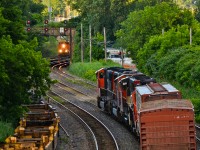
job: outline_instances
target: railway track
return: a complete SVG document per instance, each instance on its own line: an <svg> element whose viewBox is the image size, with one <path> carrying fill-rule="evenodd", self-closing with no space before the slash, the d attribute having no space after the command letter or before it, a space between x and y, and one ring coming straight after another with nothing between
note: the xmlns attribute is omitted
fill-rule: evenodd
<svg viewBox="0 0 200 150"><path fill-rule="evenodd" d="M60 82L54 85L55 86L56 86L66 91L66 92L70 92L72 94L77 94L75 95L79 96L80 100L88 100L88 101L92 99L94 101L95 100L96 102L96 97L94 96L90 96L89 94L85 93L84 92L77 89L69 86L64 83Z"/></svg>
<svg viewBox="0 0 200 150"><path fill-rule="evenodd" d="M72 101L80 107L87 110L88 111L94 116L102 121L112 133L116 139L120 149L133 149L138 150L139 148L139 143L138 141L133 134L122 125L114 119L110 117L110 116L103 112L98 108L97 107L97 103L96 96L97 92L96 88L96 84L90 82L76 76L74 76L70 74L66 71L66 65L61 63L56 65L51 68L52 72L50 76L58 81L52 88L55 92ZM69 132L70 129L68 127L67 131ZM121 140L123 139L130 139L128 140ZM71 88L73 89L68 89Z"/></svg>
<svg viewBox="0 0 200 150"><path fill-rule="evenodd" d="M90 133L90 136L87 136L90 145L87 145L92 149L108 149L117 150L119 149L116 141L114 137L110 131L108 129L102 122L85 110L84 110L75 104L74 104L65 98L60 95L53 92L50 92L48 95L51 97L56 97L60 99L62 99L62 104L58 102L56 102L59 106L63 107L62 111L65 109L70 110L71 114L75 115L73 116L80 119L82 123L83 124L84 124L86 130L87 127L88 133ZM54 102L55 104L55 101ZM80 128L79 129L80 131Z"/></svg>
<svg viewBox="0 0 200 150"><path fill-rule="evenodd" d="M54 67L59 66L68 66L70 63L70 58L66 57L56 57L54 58L50 58L50 66Z"/></svg>
<svg viewBox="0 0 200 150"><path fill-rule="evenodd" d="M196 124L195 126L196 128L196 139L199 144L200 142L200 126Z"/></svg>

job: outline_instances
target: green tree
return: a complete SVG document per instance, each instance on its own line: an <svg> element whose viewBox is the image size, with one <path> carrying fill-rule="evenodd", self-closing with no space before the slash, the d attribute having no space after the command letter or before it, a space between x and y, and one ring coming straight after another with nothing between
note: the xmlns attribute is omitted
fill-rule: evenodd
<svg viewBox="0 0 200 150"><path fill-rule="evenodd" d="M38 40L32 36L28 37L25 31L25 23L27 19L32 17L31 12L39 13L42 9L36 11L39 5L35 5L34 4L33 1L26 0L22 1L14 0L2 0L0 3L0 32L1 30L0 39L0 97L0 119L9 121L14 122L20 117L23 111L21 104L27 104L33 101L30 96L34 93L35 97L40 98L48 90L51 83L49 76L50 71L49 67L49 63L44 59L39 51L38 46ZM31 8L29 7L34 5L34 7Z"/></svg>
<svg viewBox="0 0 200 150"><path fill-rule="evenodd" d="M128 49L126 50L131 53L133 59L135 60L139 49L143 47L146 42L148 42L149 38L153 35L160 35L163 29L167 32L170 28L175 27L178 25L188 24L189 26L192 24L193 18L192 13L187 10L181 10L178 6L173 3L169 3L163 2L151 7L147 7L146 6L144 10L135 11L129 14L128 18L123 22L122 23L122 29L118 30L116 33L117 38L117 42L121 44L123 48L124 47Z"/></svg>
<svg viewBox="0 0 200 150"><path fill-rule="evenodd" d="M21 41L20 44L15 45L9 37L3 37L0 41L1 46L0 49L0 64L1 68L0 77L0 109L1 119L10 121L14 121L19 118L23 110L20 104L27 104L31 102L30 97L33 92L37 98L41 97L41 95L45 95L45 91L49 88L51 81L49 77L50 70L49 67L49 63L45 59L41 57L41 53L34 51L34 47L37 46L37 41L36 39L28 43L24 41Z"/></svg>

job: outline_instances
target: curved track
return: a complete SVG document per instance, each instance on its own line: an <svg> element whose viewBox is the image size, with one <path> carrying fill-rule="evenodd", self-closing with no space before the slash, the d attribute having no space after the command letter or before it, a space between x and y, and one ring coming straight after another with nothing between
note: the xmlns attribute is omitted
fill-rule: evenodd
<svg viewBox="0 0 200 150"><path fill-rule="evenodd" d="M119 149L135 149L135 150L139 149L139 143L138 141L130 131L114 119L112 118L97 107L96 95L97 90L96 89L96 84L86 80L73 75L69 74L64 70L66 70L66 66L67 65L59 63L61 64L57 64L50 69L52 69L51 78L56 79L58 82L52 88L56 93L60 93L61 96L63 92L63 97L69 99L75 103L80 107L87 110L88 111L94 116L102 121L112 133L116 139ZM73 95L76 95L75 100L71 100ZM122 140L122 139L126 139L127 140Z"/></svg>
<svg viewBox="0 0 200 150"><path fill-rule="evenodd" d="M57 104L58 104L64 108L70 110L70 112L74 114L74 116L78 117L85 125L90 132L93 138L92 139L93 142L89 142L91 143L89 144L94 143L90 146L93 147L92 149L94 149L94 147L96 147L95 149L108 149L117 150L119 149L117 143L115 139L111 133L108 129L103 123L88 112L82 109L78 106L72 103L68 100L60 95L53 92L52 92L48 94L52 96L50 97L57 97L61 98L64 101L63 104L57 102ZM91 137L90 140L91 141Z"/></svg>

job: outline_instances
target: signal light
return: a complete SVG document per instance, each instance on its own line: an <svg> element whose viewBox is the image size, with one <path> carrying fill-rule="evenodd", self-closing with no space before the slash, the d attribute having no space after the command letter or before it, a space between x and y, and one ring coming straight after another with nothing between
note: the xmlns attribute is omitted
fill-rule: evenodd
<svg viewBox="0 0 200 150"><path fill-rule="evenodd" d="M48 20L45 20L44 23L47 24L48 24Z"/></svg>
<svg viewBox="0 0 200 150"><path fill-rule="evenodd" d="M26 24L29 25L31 24L31 21L29 20L27 20Z"/></svg>
<svg viewBox="0 0 200 150"><path fill-rule="evenodd" d="M48 28L44 28L44 31L47 32L48 32Z"/></svg>
<svg viewBox="0 0 200 150"><path fill-rule="evenodd" d="M64 20L64 24L67 24L67 20Z"/></svg>
<svg viewBox="0 0 200 150"><path fill-rule="evenodd" d="M32 30L31 29L29 26L27 29L28 32Z"/></svg>
<svg viewBox="0 0 200 150"><path fill-rule="evenodd" d="M64 30L66 33L68 29L66 28L64 28Z"/></svg>

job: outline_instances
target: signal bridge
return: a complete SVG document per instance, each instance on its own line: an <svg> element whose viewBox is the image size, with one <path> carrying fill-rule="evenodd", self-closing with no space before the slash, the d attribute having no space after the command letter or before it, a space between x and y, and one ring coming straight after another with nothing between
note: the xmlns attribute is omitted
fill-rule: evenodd
<svg viewBox="0 0 200 150"><path fill-rule="evenodd" d="M71 28L57 27L31 27L33 28L29 28L28 27L27 32L32 32L37 33L44 36L56 36L54 37L63 36L71 36L69 35L73 36L75 33L75 29Z"/></svg>

